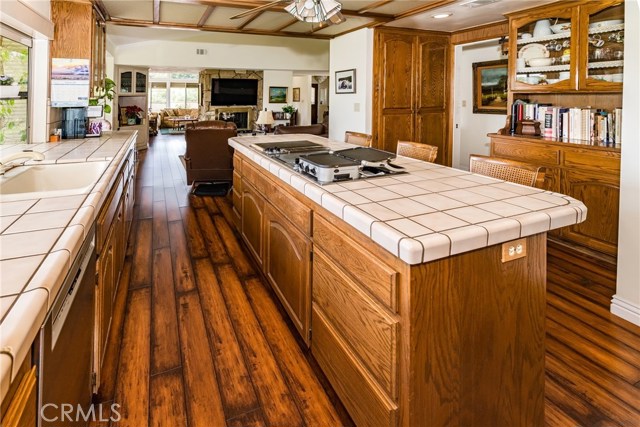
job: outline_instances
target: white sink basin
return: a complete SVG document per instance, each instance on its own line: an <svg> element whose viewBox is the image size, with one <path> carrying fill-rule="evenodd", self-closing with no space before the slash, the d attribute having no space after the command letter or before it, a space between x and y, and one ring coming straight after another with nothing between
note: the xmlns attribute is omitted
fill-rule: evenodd
<svg viewBox="0 0 640 427"><path fill-rule="evenodd" d="M106 161L95 162L34 165L16 167L6 172L4 176L0 176L0 201L7 201L61 196L88 193L100 178L110 162Z"/></svg>

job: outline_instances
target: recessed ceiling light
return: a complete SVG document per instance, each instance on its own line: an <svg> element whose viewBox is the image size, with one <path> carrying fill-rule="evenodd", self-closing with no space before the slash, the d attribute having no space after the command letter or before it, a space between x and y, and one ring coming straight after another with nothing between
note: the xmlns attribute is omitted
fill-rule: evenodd
<svg viewBox="0 0 640 427"><path fill-rule="evenodd" d="M433 15L432 14L432 18L437 19L441 19L446 18L452 15L452 13L450 12L444 12L446 13L441 13Z"/></svg>

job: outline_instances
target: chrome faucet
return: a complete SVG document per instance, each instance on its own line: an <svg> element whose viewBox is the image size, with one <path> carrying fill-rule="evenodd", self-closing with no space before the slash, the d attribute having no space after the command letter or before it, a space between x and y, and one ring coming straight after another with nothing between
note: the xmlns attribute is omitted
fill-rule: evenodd
<svg viewBox="0 0 640 427"><path fill-rule="evenodd" d="M4 175L7 171L13 168L24 164L26 161L31 160L41 161L45 159L45 157L43 153L31 150L22 150L24 151L12 154L0 159L0 175ZM26 159L21 162L14 162L19 159Z"/></svg>

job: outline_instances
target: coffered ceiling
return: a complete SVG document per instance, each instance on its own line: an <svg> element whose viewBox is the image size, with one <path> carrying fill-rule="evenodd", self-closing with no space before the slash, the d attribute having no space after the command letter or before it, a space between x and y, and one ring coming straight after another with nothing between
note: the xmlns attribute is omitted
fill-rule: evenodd
<svg viewBox="0 0 640 427"><path fill-rule="evenodd" d="M342 0L342 13L346 19L344 23L322 27L318 25L299 21L283 9L292 0L285 0L235 20L232 16L272 2L264 0L91 0L109 23L125 26L208 31L327 39L366 27L385 25L400 27L446 31L450 32L488 23L504 20L504 13L547 3L554 0ZM441 12L453 13L447 19L435 19L431 16Z"/></svg>

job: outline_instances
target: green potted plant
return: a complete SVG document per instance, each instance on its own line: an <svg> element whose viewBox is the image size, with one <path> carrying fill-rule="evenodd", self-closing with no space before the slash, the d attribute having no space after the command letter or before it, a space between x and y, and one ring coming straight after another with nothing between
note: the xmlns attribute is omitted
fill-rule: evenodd
<svg viewBox="0 0 640 427"><path fill-rule="evenodd" d="M4 75L0 75L0 98L10 98L17 97L19 93L19 87L15 82L13 77Z"/></svg>
<svg viewBox="0 0 640 427"><path fill-rule="evenodd" d="M282 107L282 111L285 113L285 117L286 119L290 119L292 114L296 112L297 111L295 107L291 105L286 105Z"/></svg>
<svg viewBox="0 0 640 427"><path fill-rule="evenodd" d="M127 124L130 125L134 125L139 123L142 117L141 118L142 109L136 105L131 105L133 106L129 106L125 107L125 116L127 119Z"/></svg>
<svg viewBox="0 0 640 427"><path fill-rule="evenodd" d="M104 86L100 87L96 87L94 91L95 96L89 99L89 105L94 106L103 105L103 110L105 114L109 114L112 110L111 106L106 101L112 101L114 97L116 84L112 79L105 78L104 82Z"/></svg>

